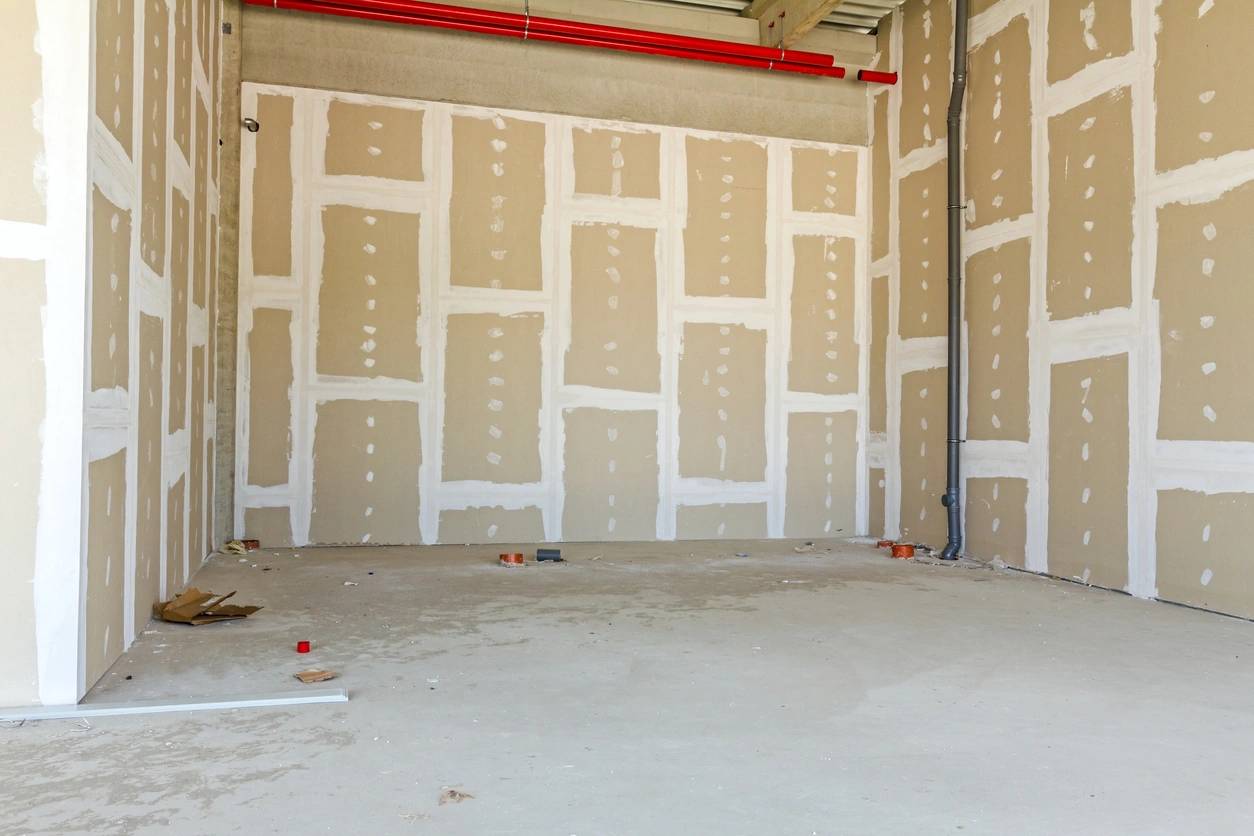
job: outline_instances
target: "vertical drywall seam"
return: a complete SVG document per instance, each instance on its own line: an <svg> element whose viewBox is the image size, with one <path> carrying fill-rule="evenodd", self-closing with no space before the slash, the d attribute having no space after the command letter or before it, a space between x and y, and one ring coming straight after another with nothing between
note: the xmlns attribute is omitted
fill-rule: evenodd
<svg viewBox="0 0 1254 836"><path fill-rule="evenodd" d="M886 337L886 437L884 455L886 483L884 501L884 535L893 539L900 534L901 467L901 394L901 378L897 365L901 289L901 263L899 241L901 227L899 186L901 177L899 153L901 85L894 85L884 94L889 96L886 140L889 144L889 199L890 205L889 252L888 333ZM900 67L903 53L903 15L899 8L893 11L889 47L891 67Z"/></svg>
<svg viewBox="0 0 1254 836"><path fill-rule="evenodd" d="M91 43L91 8L85 3L68 10L58 0L37 0L36 8L43 75L43 122L47 165L46 266L47 297L43 343L46 387L34 585L39 699L46 704L75 702L81 694L80 625L85 604L81 591L83 485L85 480L84 398L87 254L90 185Z"/></svg>

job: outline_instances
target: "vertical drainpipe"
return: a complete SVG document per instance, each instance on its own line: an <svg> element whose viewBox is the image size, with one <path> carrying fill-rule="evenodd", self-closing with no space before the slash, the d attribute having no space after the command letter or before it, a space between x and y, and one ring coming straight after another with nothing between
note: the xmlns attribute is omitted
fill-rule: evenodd
<svg viewBox="0 0 1254 836"><path fill-rule="evenodd" d="M947 425L947 461L946 490L941 503L947 510L948 538L941 558L955 561L962 554L963 542L960 495L961 395L962 260L961 237L963 214L961 167L962 140L961 133L961 117L967 79L968 0L956 0L953 75L952 88L947 117L948 172L948 310Z"/></svg>

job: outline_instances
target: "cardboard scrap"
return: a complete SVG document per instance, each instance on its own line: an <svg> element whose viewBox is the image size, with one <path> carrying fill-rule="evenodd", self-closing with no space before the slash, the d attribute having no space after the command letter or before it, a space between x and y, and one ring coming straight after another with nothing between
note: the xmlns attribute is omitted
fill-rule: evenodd
<svg viewBox="0 0 1254 836"><path fill-rule="evenodd" d="M465 791L450 787L444 787L439 797L439 805L444 805L450 803L460 803L465 800L473 799L475 796Z"/></svg>
<svg viewBox="0 0 1254 836"><path fill-rule="evenodd" d="M336 678L338 674L332 671L315 669L303 670L293 675L304 684L308 684L326 681Z"/></svg>
<svg viewBox="0 0 1254 836"><path fill-rule="evenodd" d="M194 626L228 620L242 619L260 610L261 606L251 606L223 605L224 601L235 595L235 590L220 597L211 592L203 592L193 587L189 588L171 600L153 604L153 616L167 622L189 624Z"/></svg>

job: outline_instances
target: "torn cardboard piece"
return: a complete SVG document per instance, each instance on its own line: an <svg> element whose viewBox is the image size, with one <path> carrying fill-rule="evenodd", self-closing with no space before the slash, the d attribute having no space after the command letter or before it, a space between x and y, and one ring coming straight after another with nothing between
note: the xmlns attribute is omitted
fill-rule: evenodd
<svg viewBox="0 0 1254 836"><path fill-rule="evenodd" d="M235 590L220 597L211 592L203 592L193 587L190 587L170 601L153 604L153 616L166 622L190 624L194 626L228 620L242 619L260 610L261 606L251 606L223 605L223 602L235 595Z"/></svg>
<svg viewBox="0 0 1254 836"><path fill-rule="evenodd" d="M338 674L332 671L316 669L311 669L298 672L293 675L304 684L308 684L326 681L336 678Z"/></svg>

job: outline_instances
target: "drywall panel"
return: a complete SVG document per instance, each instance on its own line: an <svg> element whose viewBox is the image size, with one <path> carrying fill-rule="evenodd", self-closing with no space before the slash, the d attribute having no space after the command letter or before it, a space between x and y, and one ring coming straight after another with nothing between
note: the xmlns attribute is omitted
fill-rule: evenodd
<svg viewBox="0 0 1254 836"><path fill-rule="evenodd" d="M342 205L323 206L320 217L324 246L318 294L317 371L321 374L357 377L382 377L418 381L421 374L418 326L419 312L419 256L420 216L416 213L399 212Z"/></svg>
<svg viewBox="0 0 1254 836"><path fill-rule="evenodd" d="M196 103L195 156L194 173L192 253L193 257L192 278L192 303L204 309L207 284L208 173L207 160L210 152L209 139L209 122L203 99L198 92L195 97Z"/></svg>
<svg viewBox="0 0 1254 836"><path fill-rule="evenodd" d="M132 152L133 135L134 57L135 0L102 0L96 3L94 65L95 114L129 158ZM6 132L18 127L13 121L5 119ZM3 51L10 62L15 56L15 52L7 48ZM6 29L14 23L11 15L6 22ZM7 139L13 140L13 134L7 134ZM0 187L0 195L6 190Z"/></svg>
<svg viewBox="0 0 1254 836"><path fill-rule="evenodd" d="M1049 469L1049 573L1119 590L1128 583L1128 482L1129 452L1128 357L1119 355L1053 365L1051 371Z"/></svg>
<svg viewBox="0 0 1254 836"><path fill-rule="evenodd" d="M292 271L293 197L293 166L292 153L293 99L289 96L262 93L256 97L256 118L264 128L252 136L256 146L250 199L252 208L250 235L253 275L291 276Z"/></svg>
<svg viewBox="0 0 1254 836"><path fill-rule="evenodd" d="M1162 384L1157 435L1161 438L1221 441L1254 441L1254 390L1248 384L1249 358L1254 357L1254 334L1249 326L1254 317L1254 286L1251 282L1251 266L1254 262L1254 233L1250 232L1254 211L1254 183L1247 183L1208 203L1170 204L1159 209L1157 271L1154 294L1159 303Z"/></svg>
<svg viewBox="0 0 1254 836"><path fill-rule="evenodd" d="M6 532L4 563L7 578L32 579L36 573L36 533L38 524L43 442L41 434L46 408L46 376L43 352L44 328L42 313L47 301L43 262L0 258L4 297L0 312L0 377L9 406L0 412L0 458L4 468L0 486L0 531ZM0 658L5 661L5 676L0 678L0 696L15 704L38 701L38 666L33 583L24 582L0 584L0 607L5 614L7 628L0 631ZM10 33L0 30L0 40Z"/></svg>
<svg viewBox="0 0 1254 836"><path fill-rule="evenodd" d="M565 541L652 540L656 538L659 497L658 414L655 410L618 411L594 408L564 410L564 500L561 535Z"/></svg>
<svg viewBox="0 0 1254 836"><path fill-rule="evenodd" d="M870 432L883 433L887 431L887 352L889 328L889 280L887 276L872 278L871 283L871 333L870 337L868 427Z"/></svg>
<svg viewBox="0 0 1254 836"><path fill-rule="evenodd" d="M765 298L767 150L764 145L748 140L727 140L689 136L685 138L687 213L683 235L684 273L684 293L689 296Z"/></svg>
<svg viewBox="0 0 1254 836"><path fill-rule="evenodd" d="M206 483L203 514L204 538L204 550L198 562L201 562L215 550L214 519L214 495L216 471L216 461L214 457L214 435L209 435L206 440L205 466L206 476Z"/></svg>
<svg viewBox="0 0 1254 836"><path fill-rule="evenodd" d="M313 501L310 528L310 541L323 544L342 543L412 544L421 543L419 528L419 469L421 458L418 404L412 402L341 400L318 403L313 443Z"/></svg>
<svg viewBox="0 0 1254 836"><path fill-rule="evenodd" d="M294 544L291 527L291 512L287 506L277 507L248 508L244 509L244 537L259 540L261 547L267 549L289 547Z"/></svg>
<svg viewBox="0 0 1254 836"><path fill-rule="evenodd" d="M1051 319L1063 319L1091 313L1105 308L1126 307L1131 303L1131 273L1133 198L1133 145L1130 90L1124 87L1099 96L1049 120L1050 157L1049 162L1048 263L1047 305Z"/></svg>
<svg viewBox="0 0 1254 836"><path fill-rule="evenodd" d="M791 326L788 371L788 386L791 391L831 394L857 393L858 389L859 347L855 337L855 278L857 274L854 238L805 235L793 237L793 272L791 292Z"/></svg>
<svg viewBox="0 0 1254 836"><path fill-rule="evenodd" d="M854 215L857 211L857 194L859 175L859 155L857 151L831 148L794 147L791 151L792 175L791 184L792 206L795 211Z"/></svg>
<svg viewBox="0 0 1254 836"><path fill-rule="evenodd" d="M1156 105L1156 168L1165 171L1239 150L1254 149L1254 109L1249 106L1248 64L1249 36L1254 30L1254 4L1240 0L1190 3L1170 0L1157 5L1157 64L1153 82Z"/></svg>
<svg viewBox="0 0 1254 836"><path fill-rule="evenodd" d="M453 314L447 319L444 380L443 477L444 481L477 480L501 483L525 483L539 481L542 475L539 456L542 365L541 336L545 328L543 315Z"/></svg>
<svg viewBox="0 0 1254 836"><path fill-rule="evenodd" d="M1184 490L1158 491L1157 528L1157 585L1159 598L1249 618L1254 615L1254 576L1250 571L1248 540L1249 522L1254 516L1254 495L1237 493L1207 494Z"/></svg>
<svg viewBox="0 0 1254 836"><path fill-rule="evenodd" d="M970 78L965 137L964 169L968 227L973 228L1031 213L1033 206L1032 155L1032 96L1030 88L1031 52L1027 16L1017 16L1001 31L982 42L970 55Z"/></svg>
<svg viewBox="0 0 1254 836"><path fill-rule="evenodd" d="M546 199L545 182L545 156L546 128L542 122L499 116L479 116L456 114L452 116L452 189L449 207L451 283L456 286L486 287L496 289L539 290L543 288L541 231Z"/></svg>
<svg viewBox="0 0 1254 836"><path fill-rule="evenodd" d="M945 510L940 501L945 492L946 466L946 368L907 373L901 377L901 492L900 519L901 539L938 547L946 541L947 526Z"/></svg>
<svg viewBox="0 0 1254 836"><path fill-rule="evenodd" d="M166 240L166 192L168 105L169 10L165 0L144 0L144 36L140 165L141 169L141 208L140 251L143 261L159 276L165 276Z"/></svg>
<svg viewBox="0 0 1254 836"><path fill-rule="evenodd" d="M678 540L731 539L761 539L767 537L767 503L735 503L704 505L679 505L676 510Z"/></svg>
<svg viewBox="0 0 1254 836"><path fill-rule="evenodd" d="M190 571L194 571L206 553L205 541L205 346L193 346L192 351L190 429L190 442L188 472L188 494L187 553Z"/></svg>
<svg viewBox="0 0 1254 836"><path fill-rule="evenodd" d="M87 683L94 683L123 651L125 615L124 591L126 530L126 450L122 449L110 456L91 462L88 466L88 501L85 613L85 670Z"/></svg>
<svg viewBox="0 0 1254 836"><path fill-rule="evenodd" d="M115 206L98 188L94 188L92 199L92 277L91 306L90 389L129 388L129 319L131 219L130 212Z"/></svg>
<svg viewBox="0 0 1254 836"><path fill-rule="evenodd" d="M848 411L832 413L789 413L788 418L788 445L786 495L785 537L847 537L856 534L855 514L857 487L857 412Z"/></svg>
<svg viewBox="0 0 1254 836"><path fill-rule="evenodd" d="M947 220L946 215L947 165L943 160L927 168L903 177L899 185L900 220L898 228L900 260L900 304L898 324L900 338L944 336L947 326Z"/></svg>
<svg viewBox="0 0 1254 836"><path fill-rule="evenodd" d="M972 439L1028 441L1029 432L1029 350L1028 337L1030 297L1031 239L1022 239L975 253L967 260L965 301L968 342L968 388L967 437Z"/></svg>
<svg viewBox="0 0 1254 836"><path fill-rule="evenodd" d="M766 397L765 367L766 333L743 326L688 322L684 324L678 376L679 438L678 465L680 477L703 477L733 481L761 481L765 479L766 457L765 425Z"/></svg>
<svg viewBox="0 0 1254 836"><path fill-rule="evenodd" d="M542 513L539 508L532 507L509 509L500 506L442 510L439 515L439 542L447 544L530 544L545 541Z"/></svg>
<svg viewBox="0 0 1254 836"><path fill-rule="evenodd" d="M872 217L871 224L871 259L877 260L889 255L891 199L892 186L889 135L889 115L890 95L885 92L874 97L872 121L871 176Z"/></svg>
<svg viewBox="0 0 1254 836"><path fill-rule="evenodd" d="M1131 0L1051 0L1046 5L1048 16L1048 45L1047 80L1051 83L1068 78L1087 66L1101 60L1125 55L1132 50L1132 29ZM1167 0L1168 4L1197 6L1199 4L1178 0Z"/></svg>
<svg viewBox="0 0 1254 836"><path fill-rule="evenodd" d="M660 392L660 354L658 348L658 319L657 230L616 224L575 224L571 229L571 307L570 344L565 355L565 383L644 392Z"/></svg>
<svg viewBox="0 0 1254 836"><path fill-rule="evenodd" d="M965 553L986 560L1001 560L1012 566L1023 568L1025 564L1027 533L1027 513L1028 483L1026 479L1003 477L990 478L967 478L965 505Z"/></svg>
<svg viewBox="0 0 1254 836"><path fill-rule="evenodd" d="M186 399L187 374L190 232L189 202L178 189L171 190L172 218L170 281L170 365L168 431L172 433L186 427Z"/></svg>
<svg viewBox="0 0 1254 836"><path fill-rule="evenodd" d="M191 0L174 0L174 82L172 135L185 160L193 161L191 141L193 82ZM98 8L109 3L98 3Z"/></svg>
<svg viewBox="0 0 1254 836"><path fill-rule="evenodd" d="M574 127L571 131L575 180L574 193L617 197L655 199L660 198L660 149L661 135L656 132Z"/></svg>
<svg viewBox="0 0 1254 836"><path fill-rule="evenodd" d="M252 312L252 328L248 335L249 374L248 395L248 484L258 486L273 486L288 484L292 437L292 388L294 380L292 360L292 312L280 309L258 308Z"/></svg>
<svg viewBox="0 0 1254 836"><path fill-rule="evenodd" d="M952 62L952 12L948 0L910 0L902 8L902 52L900 78L901 97L899 143L901 157L946 137L946 119Z"/></svg>
<svg viewBox="0 0 1254 836"><path fill-rule="evenodd" d="M210 7L216 4L219 0L195 0L197 21L196 27L198 56L202 67L208 67L210 60L210 51L211 40L209 31L213 17Z"/></svg>
<svg viewBox="0 0 1254 836"><path fill-rule="evenodd" d="M868 527L868 535L877 538L883 537L886 529L885 522L886 495L887 479L886 470L882 468L870 468L868 474L869 496Z"/></svg>
<svg viewBox="0 0 1254 836"><path fill-rule="evenodd" d="M383 106L331 100L328 110L328 129L324 162L326 174L374 177L413 182L423 181L422 153L424 110Z"/></svg>
<svg viewBox="0 0 1254 836"><path fill-rule="evenodd" d="M141 313L139 328L139 404L137 422L137 517L134 589L134 622L137 628L147 623L151 615L151 605L158 600L160 593L162 546L162 508L166 498L162 477L163 441L163 324L160 318Z"/></svg>
<svg viewBox="0 0 1254 836"><path fill-rule="evenodd" d="M166 514L165 559L166 563L165 582L166 595L172 596L183 589L186 579L184 570L185 562L186 531L185 526L186 475L181 475L167 492Z"/></svg>

